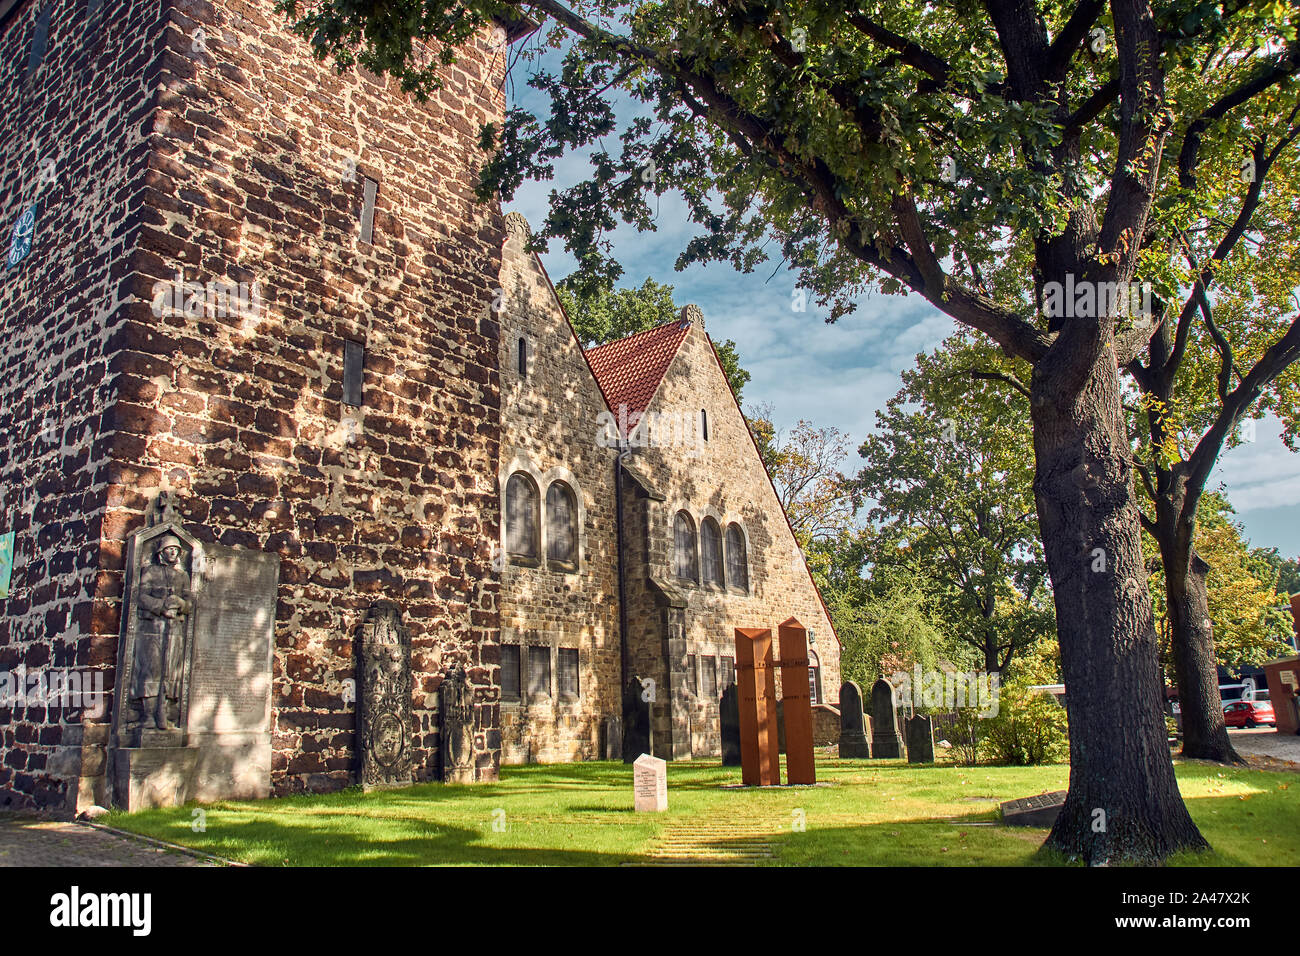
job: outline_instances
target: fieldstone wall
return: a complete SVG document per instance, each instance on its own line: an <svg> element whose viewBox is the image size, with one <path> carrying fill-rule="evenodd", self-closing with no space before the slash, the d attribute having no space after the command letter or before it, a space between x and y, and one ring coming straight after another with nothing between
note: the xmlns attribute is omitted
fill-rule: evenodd
<svg viewBox="0 0 1300 956"><path fill-rule="evenodd" d="M504 560L500 600L502 643L519 645L522 664L520 700L501 702L502 762L563 761L601 757L601 720L621 713L615 506L613 479L615 450L597 443L605 401L538 258L525 251L527 224L519 214L509 215L510 235L503 251L501 366L503 421L499 486L503 493L510 474L522 470L536 482L543 504L551 481L564 481L580 498L579 560L577 568L560 567L544 558L536 567ZM530 645L551 649L551 685L546 695L528 695L527 653ZM579 650L579 694L575 699L558 693L558 649ZM526 374L519 374L519 339L524 340Z"/></svg>
<svg viewBox="0 0 1300 956"><path fill-rule="evenodd" d="M120 565L121 529L106 515L128 470L112 451L124 303L132 297L128 260L142 229L143 195L166 18L160 3L114 2L103 20L88 23L85 0L33 0L16 8L0 27L0 99L0 231L5 255L19 214L35 205L36 223L32 251L19 265L4 270L0 301L0 532L16 531L14 565L8 600L0 599L0 674L75 672L91 687L96 675L111 688L117 618L110 608L120 585L101 566L101 553ZM94 780L102 780L106 723L82 724L83 708L0 703L0 807L61 808L94 799ZM33 71L31 54L42 13L49 13L47 50Z"/></svg>
<svg viewBox="0 0 1300 956"><path fill-rule="evenodd" d="M122 543L159 489L171 490L188 531L205 540L281 555L273 681L273 786L276 793L339 788L356 780L353 643L366 607L379 596L398 601L413 635L416 776L428 780L437 770L436 688L450 663L464 662L475 693L475 763L480 780L494 778L500 749L493 684L500 581L490 559L499 531L496 478L500 453L499 328L491 306L505 233L498 208L474 202L479 125L502 115L505 33L484 34L444 71L446 87L426 104L417 104L386 81L316 63L264 0L122 2L110 4L109 43L86 90L72 57L23 112L4 118L15 134L60 103L75 114L60 127L68 150L86 152L85 169L124 164L123 199L40 236L45 256L26 263L21 286L4 287L5 321L37 324L24 343L5 336L5 424L33 419L31 400L51 402L78 417L50 446L28 442L5 462L5 513L19 531L19 565L0 634L5 663L71 660L112 668L120 622ZM28 715L7 727L4 788L45 801L68 800L69 775L43 785L30 776L60 739L48 715ZM365 343L363 405L341 404L344 339ZM378 183L372 243L360 241L366 178ZM5 189L15 190L25 153L5 146ZM83 767L101 758L103 727L87 726ZM3 36L5 63L18 62L21 40L12 26ZM52 31L51 57L73 56L61 30ZM144 122L148 141L129 148L133 120ZM34 512L22 514L34 488L42 495ZM93 244L111 225L108 249Z"/></svg>

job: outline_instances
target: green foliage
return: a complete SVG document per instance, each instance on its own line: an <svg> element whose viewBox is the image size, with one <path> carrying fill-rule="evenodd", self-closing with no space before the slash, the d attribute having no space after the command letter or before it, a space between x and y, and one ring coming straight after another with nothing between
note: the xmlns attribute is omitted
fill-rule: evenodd
<svg viewBox="0 0 1300 956"><path fill-rule="evenodd" d="M673 299L674 286L659 283L648 277L640 288L589 287L562 281L556 288L557 294L568 315L581 344L586 348L610 342L679 319L680 311ZM719 361L738 402L741 398L744 386L751 379L750 373L741 367L739 355L733 339L715 345Z"/></svg>
<svg viewBox="0 0 1300 956"><path fill-rule="evenodd" d="M1065 709L1052 695L1028 690L1029 685L1040 683L1027 674L1013 679L1001 686L998 713L987 720L982 752L992 763L1024 766L1065 761L1068 756L1067 718Z"/></svg>
<svg viewBox="0 0 1300 956"><path fill-rule="evenodd" d="M879 528L866 559L878 568L904 563L920 568L939 590L956 632L977 654L981 668L1006 671L1018 650L1054 632L1055 622L1039 538L1032 487L1034 458L1026 399L999 379L975 379L971 373L1015 377L1025 371L991 348L957 334L932 353L918 356L915 368L903 372L904 386L876 416L878 431L860 446L865 463L855 482L858 492L875 503L867 515Z"/></svg>

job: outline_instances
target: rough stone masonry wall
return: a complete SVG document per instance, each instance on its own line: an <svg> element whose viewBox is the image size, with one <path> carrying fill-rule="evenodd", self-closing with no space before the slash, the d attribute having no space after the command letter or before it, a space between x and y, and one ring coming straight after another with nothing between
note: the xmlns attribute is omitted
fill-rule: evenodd
<svg viewBox="0 0 1300 956"><path fill-rule="evenodd" d="M497 580L489 556L499 528L495 482L499 437L498 328L489 307L503 238L499 209L474 202L478 127L503 111L504 36L476 40L445 73L446 87L424 106L399 94L391 83L315 62L266 2L183 0L168 7L160 57L156 144L144 182L144 221L124 285L133 298L122 309L111 341L119 391L93 640L114 648L120 624L121 541L142 522L146 504L161 488L171 489L188 530L204 540L279 553L282 559L273 669L272 785L277 793L340 788L355 780L355 705L344 683L354 677L353 648L358 625L371 601L387 596L402 605L413 637L415 700L414 759L421 780L436 772L436 688L449 662L464 661L476 693L475 758L481 778L493 778L499 751L490 657L497 638ZM180 272L186 282L257 283L250 309L156 315L156 292ZM341 406L343 339L366 342L363 406ZM364 176L379 182L373 244L359 241Z"/></svg>
<svg viewBox="0 0 1300 956"><path fill-rule="evenodd" d="M608 408L546 275L533 254L524 251L526 223L513 213L511 235L504 249L501 366L503 414L500 485L503 491L510 474L523 469L536 481L543 504L551 480L566 481L581 498L578 567L574 570L553 567L544 557L539 568L505 563L500 593L502 642L520 645L523 668L520 701L501 704L502 761L509 763L595 759L601 755L601 718L621 713L615 511L613 488L614 449L597 444L599 418ZM549 695L530 698L527 692L527 648L532 644L551 648L551 686ZM575 647L579 653L579 697L575 700L558 697L558 649ZM524 337L528 356L526 378L518 372L518 340Z"/></svg>
<svg viewBox="0 0 1300 956"><path fill-rule="evenodd" d="M98 568L106 507L122 469L110 454L114 376L121 368L112 348L125 290L125 256L139 235L142 179L149 147L146 138L156 99L153 88L164 18L160 3L110 2L101 23L87 23L87 0L34 0L17 8L0 30L0 231L5 255L18 214L35 203L37 218L33 251L0 279L0 532L16 531L14 567L8 600L0 600L0 674L76 670L90 682L94 670L111 669L116 636L92 600L116 587ZM77 803L79 778L102 779L104 726L81 724L82 709L0 704L0 807L65 807ZM48 49L37 71L27 74L37 19L43 7L50 9Z"/></svg>
<svg viewBox="0 0 1300 956"><path fill-rule="evenodd" d="M681 615L685 654L716 657L735 656L734 629L738 627L771 628L774 657L780 658L777 625L792 616L814 632L813 648L821 662L823 699L838 701L840 646L750 436L702 325L697 322L685 337L648 410L694 417L707 410L709 439L698 443L694 454L680 447L651 447L638 454L635 463L665 501L646 500L646 553L651 575L677 589L687 603ZM674 514L683 509L691 514L698 534L704 516L713 516L724 533L730 521L737 521L747 534L749 593L699 584L681 584L671 573ZM685 710L690 728L679 718L672 733L687 732L691 739L689 753L714 756L720 752L717 699L704 699L675 685L666 690ZM681 672L686 662L673 659L670 669ZM662 735L669 729L661 717L656 731ZM637 654L644 655L652 649L640 646ZM674 750L687 749L674 739ZM656 740L657 752L668 743ZM660 611L673 616L671 607Z"/></svg>

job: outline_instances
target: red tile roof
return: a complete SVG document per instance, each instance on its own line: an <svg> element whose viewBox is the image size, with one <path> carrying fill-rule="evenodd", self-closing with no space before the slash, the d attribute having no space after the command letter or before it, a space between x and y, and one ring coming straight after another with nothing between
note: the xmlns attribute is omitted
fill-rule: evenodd
<svg viewBox="0 0 1300 956"><path fill-rule="evenodd" d="M627 405L626 421L633 424L647 408L672 360L690 328L689 321L676 320L585 351L586 357L613 414L620 418L620 405Z"/></svg>

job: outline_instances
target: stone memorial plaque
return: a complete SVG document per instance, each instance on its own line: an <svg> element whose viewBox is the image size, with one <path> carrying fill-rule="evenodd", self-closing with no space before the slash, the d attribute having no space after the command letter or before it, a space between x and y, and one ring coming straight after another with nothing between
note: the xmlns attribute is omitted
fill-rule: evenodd
<svg viewBox="0 0 1300 956"><path fill-rule="evenodd" d="M636 812L659 812L667 810L666 761L643 753L634 762L634 804Z"/></svg>

